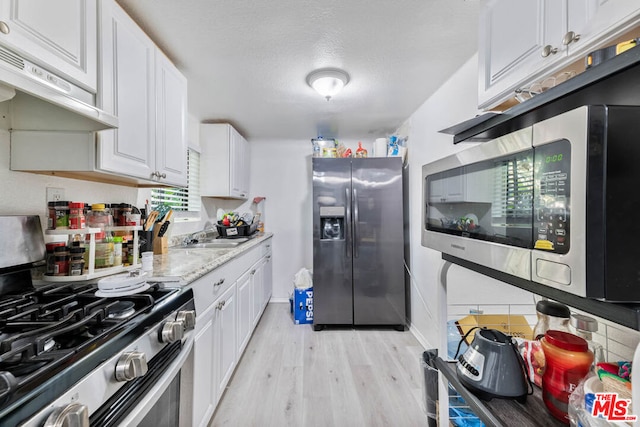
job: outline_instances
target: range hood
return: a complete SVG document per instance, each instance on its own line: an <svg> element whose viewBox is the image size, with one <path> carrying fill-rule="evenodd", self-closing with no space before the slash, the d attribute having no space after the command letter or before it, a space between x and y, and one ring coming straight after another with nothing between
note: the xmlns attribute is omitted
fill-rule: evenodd
<svg viewBox="0 0 640 427"><path fill-rule="evenodd" d="M10 119L9 128L21 130L59 130L92 131L115 128L119 125L116 117L96 107L96 95L81 88L41 66L33 63L10 50L0 46L0 106L5 105Z"/></svg>

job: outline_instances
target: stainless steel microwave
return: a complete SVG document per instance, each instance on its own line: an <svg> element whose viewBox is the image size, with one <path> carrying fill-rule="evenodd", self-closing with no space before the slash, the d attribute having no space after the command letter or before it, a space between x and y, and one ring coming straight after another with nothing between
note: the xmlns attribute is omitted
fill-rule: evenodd
<svg viewBox="0 0 640 427"><path fill-rule="evenodd" d="M423 166L423 215L422 245L483 266L584 297L621 302L640 301L640 148L640 106L591 106L580 107Z"/></svg>

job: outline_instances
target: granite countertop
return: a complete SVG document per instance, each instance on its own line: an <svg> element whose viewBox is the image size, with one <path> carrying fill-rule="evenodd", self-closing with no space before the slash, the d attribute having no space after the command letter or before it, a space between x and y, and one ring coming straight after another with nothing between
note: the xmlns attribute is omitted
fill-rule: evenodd
<svg viewBox="0 0 640 427"><path fill-rule="evenodd" d="M182 285L188 284L229 261L235 258L239 255L257 246L264 241L272 237L273 233L264 232L266 233L260 233L246 242L232 248L199 248L187 249L176 247L169 247L168 254L158 255L154 255L153 271L149 281L173 282L178 282Z"/></svg>

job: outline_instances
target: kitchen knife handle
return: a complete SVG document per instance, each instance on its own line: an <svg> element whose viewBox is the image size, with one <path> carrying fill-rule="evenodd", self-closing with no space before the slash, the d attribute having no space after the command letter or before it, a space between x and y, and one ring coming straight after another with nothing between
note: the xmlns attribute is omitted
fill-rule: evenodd
<svg viewBox="0 0 640 427"><path fill-rule="evenodd" d="M350 227L349 225L351 220L351 204L350 193L349 188L345 188L345 195L346 217L344 218L345 236L345 256L349 259L351 256L351 250Z"/></svg>
<svg viewBox="0 0 640 427"><path fill-rule="evenodd" d="M358 243L359 209L357 195L357 191L354 187L353 192L353 208L354 212L353 227L353 245L354 257L357 258L359 257Z"/></svg>

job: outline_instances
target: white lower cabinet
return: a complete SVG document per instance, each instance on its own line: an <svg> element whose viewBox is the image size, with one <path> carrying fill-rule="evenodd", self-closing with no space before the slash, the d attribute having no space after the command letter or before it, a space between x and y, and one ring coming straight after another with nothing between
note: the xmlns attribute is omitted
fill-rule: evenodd
<svg viewBox="0 0 640 427"><path fill-rule="evenodd" d="M193 369L194 373L193 384L193 426L206 426L214 411L216 398L216 389L212 386L215 380L214 376L215 356L216 354L214 346L214 318L217 310L213 305L204 313L198 315L196 325L196 333L194 345L194 365Z"/></svg>
<svg viewBox="0 0 640 427"><path fill-rule="evenodd" d="M218 359L217 380L215 383L217 386L216 405L220 399L236 365L237 359L237 347L236 343L237 331L237 315L236 292L236 284L233 284L214 304L217 311L214 325L215 343L219 357Z"/></svg>
<svg viewBox="0 0 640 427"><path fill-rule="evenodd" d="M242 354L251 336L251 333L253 329L253 320L252 316L253 308L253 300L252 277L250 272L246 272L237 282L238 321L238 354Z"/></svg>
<svg viewBox="0 0 640 427"><path fill-rule="evenodd" d="M269 300L271 293L271 239L267 239L259 245L238 256L229 262L193 282L191 286L194 292L197 318L194 348L192 426L207 426L240 358L245 350L254 329Z"/></svg>

